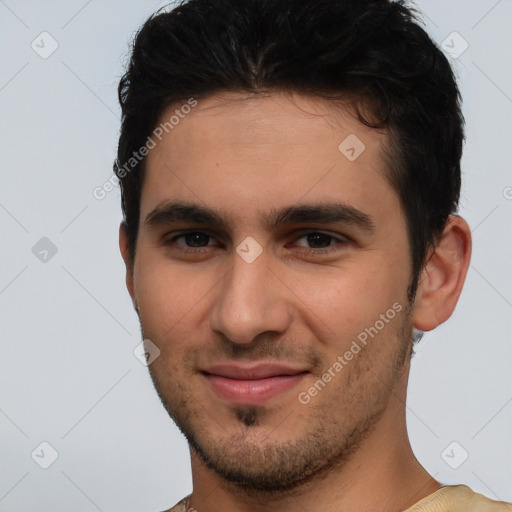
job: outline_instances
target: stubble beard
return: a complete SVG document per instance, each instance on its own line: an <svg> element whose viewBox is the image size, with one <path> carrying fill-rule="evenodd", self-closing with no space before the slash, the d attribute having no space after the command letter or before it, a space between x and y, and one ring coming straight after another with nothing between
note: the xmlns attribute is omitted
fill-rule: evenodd
<svg viewBox="0 0 512 512"><path fill-rule="evenodd" d="M229 416L240 427L235 435L228 435L214 418L202 408L194 406L195 401L192 391L183 383L171 376L163 383L153 366L149 367L153 383L163 405L187 440L193 455L230 485L248 494L278 495L324 478L333 471L338 471L348 463L374 429L386 410L395 385L401 375L410 351L410 327L407 314L403 316L401 327L394 333L396 345L392 360L386 365L382 375L376 375L373 369L374 359L368 357L367 345L342 372L350 371L344 386L335 393L333 388L324 390L307 405L301 405L299 421L293 410L277 423L266 406L229 406ZM298 433L285 442L278 443L272 440L272 434L279 434L279 429L288 428L293 434L295 425L299 425ZM340 418L332 412L341 409L347 413ZM213 436L212 426L222 434ZM385 340L373 340L368 343L381 343ZM327 387L336 386L336 379Z"/></svg>

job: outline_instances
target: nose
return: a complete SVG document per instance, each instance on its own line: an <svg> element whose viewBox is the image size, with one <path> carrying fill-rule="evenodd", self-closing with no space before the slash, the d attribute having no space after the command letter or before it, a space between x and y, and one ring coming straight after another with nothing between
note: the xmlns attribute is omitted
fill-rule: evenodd
<svg viewBox="0 0 512 512"><path fill-rule="evenodd" d="M221 334L234 343L241 344L249 344L259 335L266 332L279 333L285 332L290 324L292 316L292 303L288 289L269 267L269 259L264 251L255 261L248 263L236 253L233 254L233 264L232 269L224 278L216 289L210 320L210 328L215 332Z"/></svg>

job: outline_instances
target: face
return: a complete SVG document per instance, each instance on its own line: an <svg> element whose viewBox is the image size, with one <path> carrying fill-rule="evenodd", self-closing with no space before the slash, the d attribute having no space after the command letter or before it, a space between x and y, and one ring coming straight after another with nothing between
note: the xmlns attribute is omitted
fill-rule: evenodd
<svg viewBox="0 0 512 512"><path fill-rule="evenodd" d="M323 100L296 95L273 94L265 98L223 93L200 102L148 153L135 262L128 286L137 303L143 335L161 351L149 368L156 388L167 410L189 441L194 456L221 478L253 490L273 491L289 489L344 462L382 422L398 389L402 389L407 375L411 325L407 297L411 269L405 219L397 195L385 179L382 153L387 143L387 135L365 127L347 111L336 111Z"/></svg>

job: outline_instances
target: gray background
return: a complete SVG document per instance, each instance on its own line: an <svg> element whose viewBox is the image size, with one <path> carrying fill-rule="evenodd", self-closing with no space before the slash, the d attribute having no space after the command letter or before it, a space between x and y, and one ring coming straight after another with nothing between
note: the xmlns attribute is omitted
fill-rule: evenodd
<svg viewBox="0 0 512 512"><path fill-rule="evenodd" d="M140 339L137 319L125 288L123 266L117 247L117 230L121 218L118 187L98 201L91 192L110 178L119 125L116 88L134 31L162 2L78 0L39 2L27 0L0 0L1 73L0 78L0 169L2 173L0 208L2 243L0 267L1 346L0 369L0 511L157 511L172 505L192 489L187 444L159 403L144 365L132 354ZM454 61L461 84L467 128L461 213L473 229L474 253L465 288L453 318L424 337L413 360L407 414L412 444L416 455L429 472L444 483L464 483L493 498L512 501L512 353L511 332L512 306L512 177L510 159L512 124L512 1L425 1L418 2L430 35L454 57L469 45Z"/></svg>

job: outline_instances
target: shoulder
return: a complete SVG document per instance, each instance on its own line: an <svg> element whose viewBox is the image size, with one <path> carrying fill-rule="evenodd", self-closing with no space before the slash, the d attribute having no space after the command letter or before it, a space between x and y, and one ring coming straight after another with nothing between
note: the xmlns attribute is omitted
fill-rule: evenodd
<svg viewBox="0 0 512 512"><path fill-rule="evenodd" d="M162 512L185 512L185 507L187 500L189 497L189 495L187 495L175 505L172 507Z"/></svg>
<svg viewBox="0 0 512 512"><path fill-rule="evenodd" d="M512 503L492 500L480 494L474 492L468 487L464 485L458 485L454 486L445 486L432 494L421 500L405 512L512 512Z"/></svg>

